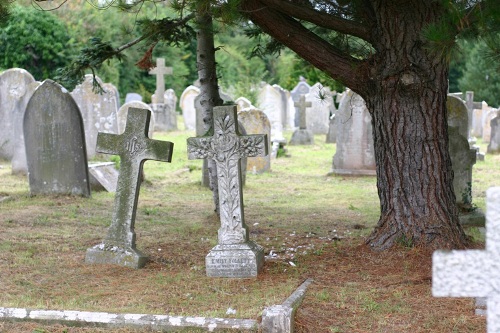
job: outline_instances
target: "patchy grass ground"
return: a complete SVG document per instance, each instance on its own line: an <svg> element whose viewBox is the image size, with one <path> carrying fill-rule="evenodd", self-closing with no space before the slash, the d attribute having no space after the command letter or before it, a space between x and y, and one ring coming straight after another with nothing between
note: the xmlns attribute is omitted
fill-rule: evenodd
<svg viewBox="0 0 500 333"><path fill-rule="evenodd" d="M137 247L152 258L143 270L135 270L113 266L85 265L84 260L85 250L101 241L111 221L113 194L95 192L90 199L67 197L29 197L27 179L11 175L8 163L4 161L0 170L0 306L74 310L247 318L258 318L265 306L281 303L307 278L315 278L296 317L297 332L485 332L485 319L474 315L473 299L432 298L431 293L431 254L419 249L400 248L381 253L372 252L364 246L364 239L376 224L379 212L375 178L327 176L336 145L323 143L324 137L316 136L316 145L308 147L288 147L291 157L274 160L272 172L261 175L248 174L244 190L245 216L253 240L264 246L269 259L257 279L208 279L204 271L204 257L215 244L219 222L212 212L211 193L200 185L200 161L187 161L185 139L195 133L175 132L156 136L176 143L172 164L149 161L145 165L146 180L141 189L136 223ZM473 195L475 204L484 209L485 190L500 180L500 156L488 156L485 162L478 162L474 169ZM73 328L54 325L0 322L0 332L58 333L109 332L139 332L131 329ZM228 307L237 310L235 315L226 315ZM476 228L468 232L481 239Z"/></svg>

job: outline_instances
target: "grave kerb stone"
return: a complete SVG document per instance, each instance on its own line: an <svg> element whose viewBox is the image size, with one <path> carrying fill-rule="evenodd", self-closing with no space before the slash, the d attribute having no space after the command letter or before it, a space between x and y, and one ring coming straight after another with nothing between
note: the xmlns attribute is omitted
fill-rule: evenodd
<svg viewBox="0 0 500 333"><path fill-rule="evenodd" d="M500 187L494 187L487 190L486 233L486 250L469 250L435 251L433 257L432 295L436 297L487 297L487 333L500 333L500 290L499 286L500 268L497 261L500 254Z"/></svg>
<svg viewBox="0 0 500 333"><path fill-rule="evenodd" d="M134 227L140 184L140 176L144 160L154 160L167 162L171 161L173 146L171 142L161 141L149 139L147 135L151 116L151 111L143 109L129 108L125 132L119 135L106 133L98 133L97 150L102 153L119 155L121 159L120 170L115 198L114 209L112 223L103 242L87 250L86 263L115 264L135 268L140 268L146 263L147 257L136 249Z"/></svg>
<svg viewBox="0 0 500 333"><path fill-rule="evenodd" d="M164 75L172 75L173 71L172 67L165 67L165 58L156 58L156 67L148 72L151 75L156 75L156 89L155 93L156 97L156 102L159 104L163 104L164 100L165 86Z"/></svg>
<svg viewBox="0 0 500 333"><path fill-rule="evenodd" d="M218 232L218 245L212 249L206 257L206 268L207 276L214 277L228 277L241 278L256 277L262 267L264 259L262 247L249 240L247 227L244 218L241 170L240 159L244 157L265 156L268 152L268 144L267 135L251 135L241 136L238 131L237 120L237 106L214 107L214 136L188 138L187 142L189 159L200 159L211 158L216 162L218 179L221 227Z"/></svg>

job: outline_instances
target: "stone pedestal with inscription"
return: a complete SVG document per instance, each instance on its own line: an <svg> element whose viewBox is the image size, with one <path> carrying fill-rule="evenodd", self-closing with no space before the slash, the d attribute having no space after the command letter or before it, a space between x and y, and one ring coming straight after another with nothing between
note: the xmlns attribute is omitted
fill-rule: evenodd
<svg viewBox="0 0 500 333"><path fill-rule="evenodd" d="M267 135L258 134L252 135L240 135L237 123L237 106L214 107L214 135L201 137L189 138L187 143L188 149L188 155L190 159L213 159L217 166L221 226L218 232L218 245L212 249L206 258L206 271L208 276L215 277L245 278L256 277L264 262L262 247L250 241L248 235L248 228L245 223L244 218L242 187L241 158L246 157L264 156L268 154L268 140Z"/></svg>
<svg viewBox="0 0 500 333"><path fill-rule="evenodd" d="M247 243L239 244L221 244L214 247L206 257L206 272L208 277L228 277L241 278L256 277L263 265L264 261L264 252L262 247L254 242L248 241Z"/></svg>

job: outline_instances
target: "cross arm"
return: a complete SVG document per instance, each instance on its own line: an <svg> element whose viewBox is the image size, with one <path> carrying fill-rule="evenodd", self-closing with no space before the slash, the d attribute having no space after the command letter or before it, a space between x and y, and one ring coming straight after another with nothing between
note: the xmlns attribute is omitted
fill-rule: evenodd
<svg viewBox="0 0 500 333"><path fill-rule="evenodd" d="M259 157L268 155L268 139L266 134L257 134L253 135L249 135L245 136L240 139L241 157Z"/></svg>
<svg viewBox="0 0 500 333"><path fill-rule="evenodd" d="M153 160L167 162L171 162L174 144L171 142L155 140L147 140L147 152L144 157L145 160Z"/></svg>
<svg viewBox="0 0 500 333"><path fill-rule="evenodd" d="M116 155L120 155L120 151L117 148L117 143L121 135L111 134L113 133L108 133L98 132L96 148L96 151L100 153Z"/></svg>

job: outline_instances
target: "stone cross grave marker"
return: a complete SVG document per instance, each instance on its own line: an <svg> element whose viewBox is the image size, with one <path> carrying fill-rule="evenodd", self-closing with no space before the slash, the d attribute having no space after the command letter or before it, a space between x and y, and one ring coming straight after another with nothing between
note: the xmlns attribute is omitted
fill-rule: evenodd
<svg viewBox="0 0 500 333"><path fill-rule="evenodd" d="M494 187L487 190L486 235L486 250L468 250L436 251L433 255L433 266L432 289L433 296L438 297L487 297L487 333L500 333L500 267L497 262L500 255L500 187Z"/></svg>
<svg viewBox="0 0 500 333"><path fill-rule="evenodd" d="M130 108L127 117L127 123L124 133L119 135L107 133L98 133L97 151L107 154L115 154L120 156L121 160L112 221L106 237L102 243L88 249L85 261L89 263L117 264L123 266L138 268L143 267L148 258L136 249L134 227L140 184L140 176L143 164L147 160L170 162L174 143L163 141L153 140L148 137L151 111L137 108Z"/></svg>
<svg viewBox="0 0 500 333"><path fill-rule="evenodd" d="M163 104L164 102L165 84L164 79L164 75L173 75L173 67L165 67L165 58L156 58L156 67L148 72L151 75L156 75L156 89L155 93L157 104Z"/></svg>
<svg viewBox="0 0 500 333"><path fill-rule="evenodd" d="M312 106L312 102L306 102L306 98L305 95L301 95L298 101L294 103L295 108L299 111L299 129L295 130L290 141L290 145L310 145L314 143L314 137L313 132L307 129L306 110Z"/></svg>
<svg viewBox="0 0 500 333"><path fill-rule="evenodd" d="M198 159L211 158L216 162L218 179L221 226L218 232L218 245L214 247L206 257L206 268L207 276L214 277L231 277L240 278L255 277L262 267L264 259L262 247L249 240L247 227L244 220L241 170L240 159L244 157L264 156L268 154L268 142L267 135L260 134L243 136L239 134L237 122L237 106L214 107L214 136L188 138L187 142L189 159Z"/></svg>

